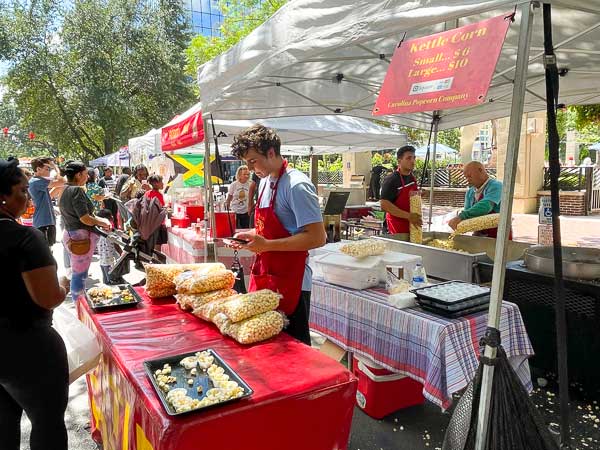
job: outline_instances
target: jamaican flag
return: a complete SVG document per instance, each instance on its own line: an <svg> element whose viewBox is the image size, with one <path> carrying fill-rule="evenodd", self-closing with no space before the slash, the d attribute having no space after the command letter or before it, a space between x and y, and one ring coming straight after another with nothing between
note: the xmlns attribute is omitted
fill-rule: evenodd
<svg viewBox="0 0 600 450"><path fill-rule="evenodd" d="M174 161L176 175L177 174L183 174L184 184L187 187L200 187L204 186L204 154L192 153L187 154L168 154L166 155ZM211 155L211 165L212 183L222 183L223 181L218 175L222 174L222 169L220 167L220 157L218 162L215 155Z"/></svg>

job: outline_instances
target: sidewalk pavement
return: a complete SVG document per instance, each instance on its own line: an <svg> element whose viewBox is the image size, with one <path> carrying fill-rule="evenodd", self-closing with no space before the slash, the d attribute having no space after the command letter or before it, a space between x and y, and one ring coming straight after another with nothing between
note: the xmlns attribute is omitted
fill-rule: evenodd
<svg viewBox="0 0 600 450"><path fill-rule="evenodd" d="M600 215L593 215L589 216L560 216L562 242L564 246L572 246L600 248ZM513 232L514 240L533 244L537 244L538 240L538 214L513 214ZM441 206L434 206L432 213L434 219L458 210L458 208ZM428 217L429 212L427 204L423 209L423 218ZM440 228L432 227L434 231Z"/></svg>

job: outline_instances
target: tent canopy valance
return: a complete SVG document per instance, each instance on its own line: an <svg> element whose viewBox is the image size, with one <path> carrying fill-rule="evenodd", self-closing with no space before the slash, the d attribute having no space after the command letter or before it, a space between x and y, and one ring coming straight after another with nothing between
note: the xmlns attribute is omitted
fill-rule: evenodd
<svg viewBox="0 0 600 450"><path fill-rule="evenodd" d="M221 154L228 154L234 137L245 129L255 124L259 123L276 130L282 141L282 153L288 155L330 154L396 148L406 144L406 135L366 119L341 115L316 116L249 120L214 120L215 130L219 138ZM128 140L131 154L145 153L153 156L161 153L161 129L152 130L145 135ZM185 121L198 113L202 107L198 103L172 120L163 129ZM181 149L182 152L204 152L204 144L198 143ZM190 127L189 132L194 132Z"/></svg>
<svg viewBox="0 0 600 450"><path fill-rule="evenodd" d="M295 0L286 4L270 19L226 53L208 62L198 69L198 80L205 112L213 113L215 118L239 119L304 115L341 114L369 118L394 50L400 41L428 35L513 11L521 2L501 0L420 0L409 2L402 0ZM600 102L600 15L600 4L595 0L551 0L554 10L554 39L559 68L564 69L561 79L560 101L568 105ZM510 28L484 105L442 111L439 130L447 129L510 115L520 16ZM545 96L541 15L534 18L524 111L545 110ZM433 113L416 113L399 116L382 116L378 119L418 128L430 129Z"/></svg>

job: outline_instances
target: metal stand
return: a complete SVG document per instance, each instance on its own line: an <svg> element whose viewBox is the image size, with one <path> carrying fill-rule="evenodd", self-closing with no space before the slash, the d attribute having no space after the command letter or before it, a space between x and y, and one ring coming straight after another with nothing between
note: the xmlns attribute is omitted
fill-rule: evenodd
<svg viewBox="0 0 600 450"><path fill-rule="evenodd" d="M440 118L438 111L435 111L433 118L433 151L431 163L430 182L430 191L429 208L428 227L428 231L431 231L432 219L432 215L434 196L435 182L436 160L436 156L438 137L438 129Z"/></svg>
<svg viewBox="0 0 600 450"><path fill-rule="evenodd" d="M500 216L496 246L488 322L488 328L498 329L500 321L505 272L505 268L507 261L507 244L511 226L512 204L518 159L518 154L528 70L533 17L533 8L539 7L539 3L526 3L519 6L521 17L517 57L513 87L507 154L505 165ZM481 396L479 405L478 422L475 450L486 450L487 435L489 428L489 416L494 370L493 366L485 365L483 369ZM490 359L496 357L496 349L486 345L484 356Z"/></svg>
<svg viewBox="0 0 600 450"><path fill-rule="evenodd" d="M204 245L205 252L204 259L205 263L209 261L209 251L208 236L209 230L214 230L215 223L214 206L212 187L210 160L210 139L209 135L210 131L209 122L207 118L203 118L203 123L205 135L204 144L205 142L204 167L204 179L205 197L204 220L205 224ZM216 245L213 250L215 261L217 257Z"/></svg>
<svg viewBox="0 0 600 450"><path fill-rule="evenodd" d="M546 81L546 93L548 128L550 177L551 191L554 267L554 288L558 366L560 411L561 412L560 425L561 448L566 449L570 448L568 367L567 362L567 330L565 300L565 290L562 266L562 248L560 226L559 175L560 171L559 148L559 138L556 123L556 109L558 102L559 78L552 40L551 5L543 3L544 43L545 53L544 58Z"/></svg>

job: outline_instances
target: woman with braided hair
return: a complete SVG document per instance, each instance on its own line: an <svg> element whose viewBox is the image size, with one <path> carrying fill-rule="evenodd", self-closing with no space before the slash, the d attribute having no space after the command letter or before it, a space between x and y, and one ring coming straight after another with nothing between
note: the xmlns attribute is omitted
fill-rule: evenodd
<svg viewBox="0 0 600 450"><path fill-rule="evenodd" d="M30 443L31 450L51 449L56 450L67 450L67 434L64 422L64 414L68 399L68 364L65 346L60 336L52 327L52 310L63 302L67 292L59 284L57 277L57 267L43 234L35 228L21 225L16 221L26 210L29 198L27 178L18 166L18 159L0 160L0 270L4 300L0 309L0 342L4 343L0 348L0 402L0 450L20 450L20 424L22 412L26 413L32 424Z"/></svg>

